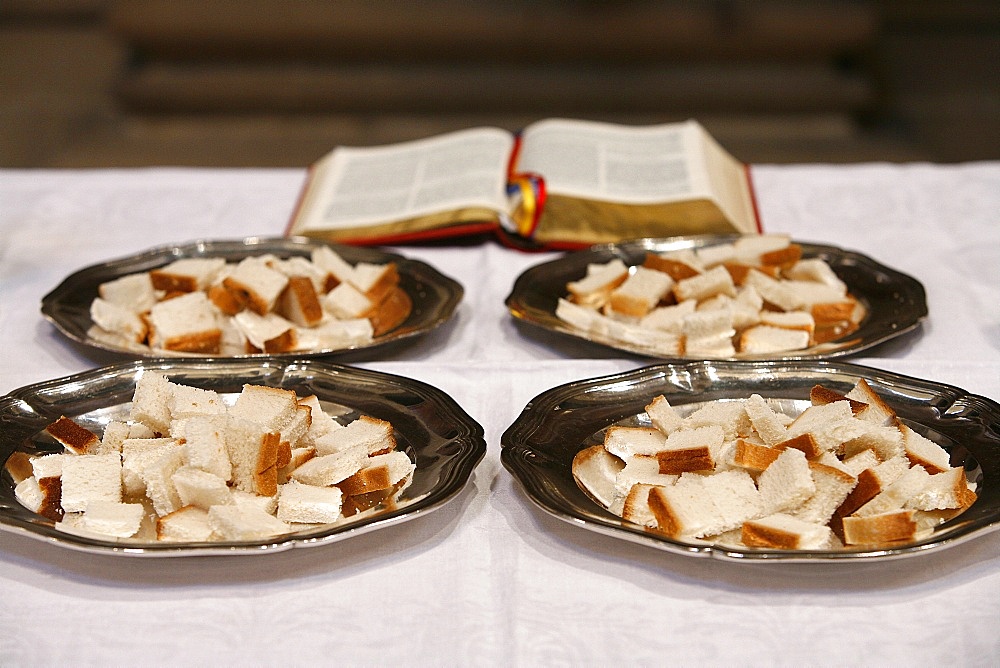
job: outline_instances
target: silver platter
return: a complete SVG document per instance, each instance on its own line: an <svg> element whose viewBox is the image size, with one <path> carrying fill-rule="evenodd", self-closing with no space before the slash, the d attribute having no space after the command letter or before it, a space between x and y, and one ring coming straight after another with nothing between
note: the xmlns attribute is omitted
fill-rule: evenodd
<svg viewBox="0 0 1000 668"><path fill-rule="evenodd" d="M101 283L130 274L148 271L182 258L195 257L220 257L230 262L237 262L249 256L272 254L284 258L295 256L309 257L313 249L323 243L303 238L254 238L236 240L203 240L181 245L159 247L138 254L83 268L68 276L41 301L41 312L59 331L73 341L89 347L136 357L159 357L172 356L169 351L155 350L140 345L128 346L95 337L92 332L93 324L90 315L90 305L97 296L98 287ZM374 349L425 334L449 320L463 297L464 290L460 284L425 263L376 249L328 244L349 263L367 262L377 264L395 261L400 275L400 286L412 300L412 311L403 323L364 345L347 348L325 349L287 353L284 357L295 357L370 352ZM273 357L271 353L233 356L238 358ZM192 357L207 356L184 352L175 356Z"/></svg>
<svg viewBox="0 0 1000 668"><path fill-rule="evenodd" d="M696 362L655 365L625 373L574 382L551 389L534 398L502 436L501 460L506 469L519 481L529 498L543 510L578 527L674 553L743 562L821 562L825 563L910 557L957 544L1000 528L1000 404L959 388L843 362L821 361ZM968 479L977 484L978 500L963 513L938 526L930 536L913 543L875 548L849 548L826 551L785 551L727 547L706 543L681 542L647 531L608 512L579 487L572 473L572 459L579 450L603 441L603 432L613 424L642 424L646 404L662 393L679 410L692 410L705 402L746 397L754 393L790 408L809 404L809 391L817 383L846 393L863 377L908 426L949 450L952 466L964 466Z"/></svg>
<svg viewBox="0 0 1000 668"><path fill-rule="evenodd" d="M797 242L802 246L804 258L819 258L826 261L866 309L866 315L858 329L842 338L805 349L762 355L742 354L732 358L742 360L769 359L825 359L853 354L916 330L928 313L924 288L916 279L882 265L865 255L830 246ZM628 266L641 264L647 252L659 253L687 249L693 249L732 242L736 235L701 235L660 239L642 239L615 244L597 245L585 250L566 254L554 260L531 267L519 276L505 302L512 316L521 321L549 331L647 357L670 359L649 348L584 332L559 319L554 312L559 298L566 296L566 284L585 276L587 265L621 259Z"/></svg>
<svg viewBox="0 0 1000 668"><path fill-rule="evenodd" d="M109 421L126 419L138 377L145 371L158 371L177 383L236 395L244 384L259 384L293 390L300 396L315 394L328 413L350 419L365 414L389 421L394 427L399 449L405 451L416 464L412 482L392 507L373 509L329 525L312 526L300 532L265 541L250 543L164 543L93 539L57 530L52 522L23 507L14 496L14 482L5 467L0 475L0 529L26 535L55 545L90 552L143 557L264 554L299 547L324 545L414 518L448 502L465 486L486 450L482 427L445 393L420 381L303 358L260 360L191 360L151 359L119 364L17 389L0 399L0 462L5 462L15 450L33 453L59 452L63 449L42 431L49 424L64 414L100 436Z"/></svg>

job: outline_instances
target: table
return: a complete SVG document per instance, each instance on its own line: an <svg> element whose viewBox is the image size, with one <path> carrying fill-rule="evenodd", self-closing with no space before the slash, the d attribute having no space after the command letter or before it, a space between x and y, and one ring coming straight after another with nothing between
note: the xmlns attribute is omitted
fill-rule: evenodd
<svg viewBox="0 0 1000 668"><path fill-rule="evenodd" d="M500 437L532 396L564 382L637 368L647 360L519 327L507 313L503 301L520 271L555 254L525 254L488 240L464 244L398 247L391 250L425 261L464 284L466 296L449 324L361 366L419 379L448 392L484 427L489 451L462 494L434 513L336 544L258 556L143 559L87 554L0 532L0 661L5 665L392 665L813 665L991 665L1000 657L1000 532L943 551L893 562L829 565L750 565L676 555L581 530L537 510L499 462ZM930 317L918 333L861 354L854 362L950 384L1000 400L1000 161L954 165L908 164L753 166L765 229L855 250L920 279L926 288ZM70 346L38 313L41 297L77 268L161 245L197 239L281 235L305 171L157 169L64 171L0 170L0 393L109 362Z"/></svg>

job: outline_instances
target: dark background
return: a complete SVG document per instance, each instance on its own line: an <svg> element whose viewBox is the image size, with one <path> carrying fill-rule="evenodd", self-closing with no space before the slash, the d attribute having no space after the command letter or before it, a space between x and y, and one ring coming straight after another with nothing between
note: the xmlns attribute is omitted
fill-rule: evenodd
<svg viewBox="0 0 1000 668"><path fill-rule="evenodd" d="M697 118L735 155L746 162L962 161L1000 158L1000 3L993 0L761 0L755 1L437 0L0 0L0 167L94 167L160 165L235 166L305 166L337 144L382 144L485 123L513 129L540 118L558 115L638 124Z"/></svg>

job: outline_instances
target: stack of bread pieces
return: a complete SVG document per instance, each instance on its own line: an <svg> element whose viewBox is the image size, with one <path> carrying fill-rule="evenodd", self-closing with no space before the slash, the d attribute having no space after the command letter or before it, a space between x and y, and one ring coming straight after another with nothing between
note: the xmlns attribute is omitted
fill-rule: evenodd
<svg viewBox="0 0 1000 668"><path fill-rule="evenodd" d="M825 550L856 546L888 546L916 540L932 532L934 527L968 508L976 499L974 487L962 466L952 467L948 451L903 423L863 378L845 395L819 385L812 389L810 406L794 418L776 410L761 396L711 402L684 416L660 394L645 408L649 426L612 426L606 430L604 442L579 451L572 464L573 474L579 485L596 501L625 520L678 540L742 547L799 550Z"/></svg>
<svg viewBox="0 0 1000 668"><path fill-rule="evenodd" d="M763 354L803 349L839 338L856 329L864 315L864 307L849 293L846 285L822 258L802 258L802 248L785 235L748 235L727 243L699 248L646 254L643 264L630 267L620 259L589 265L585 276L567 284L567 297L558 299L555 316L585 334L638 347L661 356L729 357L739 354Z"/></svg>
<svg viewBox="0 0 1000 668"><path fill-rule="evenodd" d="M92 338L128 348L145 347L156 350L215 355L235 355L337 349L363 345L402 323L412 310L412 300L399 285L399 275L395 262L380 264L361 262L351 265L327 245L313 249L311 257L295 256L284 259L270 254L247 257L236 264L217 257L182 258L154 270L127 275L101 284L90 308Z"/></svg>
<svg viewBox="0 0 1000 668"><path fill-rule="evenodd" d="M145 371L137 383L127 419L109 421L100 437L64 415L45 430L63 448L61 452L32 456L20 452L10 458L7 468L16 482L15 496L24 506L56 522L57 529L100 538L196 542L260 540L330 523L395 502L412 479L414 465L405 452L398 450L391 423L364 415L343 424L325 411L316 396L298 397L294 391L258 385L245 385L234 401L214 391L175 383L158 373Z"/></svg>

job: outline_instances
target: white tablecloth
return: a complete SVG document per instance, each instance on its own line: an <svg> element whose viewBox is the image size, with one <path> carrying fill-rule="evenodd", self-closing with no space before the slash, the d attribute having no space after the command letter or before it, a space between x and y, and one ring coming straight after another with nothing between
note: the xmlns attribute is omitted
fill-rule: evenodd
<svg viewBox="0 0 1000 668"><path fill-rule="evenodd" d="M383 358L358 365L426 381L448 393L485 428L488 453L465 492L443 508L414 520L327 546L257 556L144 559L85 554L5 532L0 534L0 661L5 665L337 665L693 665L996 665L1000 651L1000 532L918 558L850 565L751 565L679 556L588 532L550 517L535 507L499 463L500 436L534 395L561 383L639 367L648 361L519 328L505 310L504 300L519 272L553 254L524 254L489 242L392 249L431 264L464 284L466 295L452 322ZM931 315L919 333L867 352L851 361L955 385L997 400L1000 394L1000 162L957 165L756 166L753 170L765 229L860 251L923 282ZM38 313L42 296L77 268L158 246L197 239L281 235L305 173L299 170L150 170L54 171L0 170L0 392L91 368L100 362L69 345Z"/></svg>

